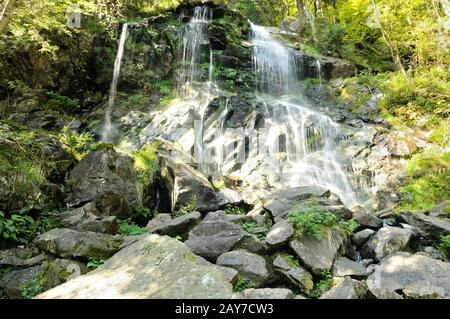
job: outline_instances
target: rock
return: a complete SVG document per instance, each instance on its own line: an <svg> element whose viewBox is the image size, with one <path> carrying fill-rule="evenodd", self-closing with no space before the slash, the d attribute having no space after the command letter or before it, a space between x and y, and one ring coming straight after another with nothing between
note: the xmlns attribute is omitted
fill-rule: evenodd
<svg viewBox="0 0 450 319"><path fill-rule="evenodd" d="M29 267L34 265L39 264L48 257L44 254L40 253L36 247L17 247L4 250L0 251L0 266L8 266L25 267Z"/></svg>
<svg viewBox="0 0 450 319"><path fill-rule="evenodd" d="M61 221L61 225L66 228L70 228L79 231L88 231L104 233L109 234L116 234L119 229L119 225L115 216L110 216L106 218L102 218L101 213L97 209L94 203L88 203L82 207L72 210L67 211L62 214Z"/></svg>
<svg viewBox="0 0 450 319"><path fill-rule="evenodd" d="M41 282L42 287L43 291L45 291L62 284L79 276L88 273L89 269L83 263L76 261L64 259L56 259L54 260L48 261L44 264L42 277Z"/></svg>
<svg viewBox="0 0 450 319"><path fill-rule="evenodd" d="M122 217L128 217L134 208L142 207L142 188L137 181L137 175L133 165L133 159L128 156L122 156L112 150L106 149L102 149L90 153L81 160L70 173L68 180L69 189L68 204L72 207L78 207L90 202L94 202L97 207L101 209L102 213L107 216L112 215Z"/></svg>
<svg viewBox="0 0 450 319"><path fill-rule="evenodd" d="M373 215L362 210L354 210L353 213L353 218L362 226L378 229L382 227L383 225L383 220L382 220L374 215Z"/></svg>
<svg viewBox="0 0 450 319"><path fill-rule="evenodd" d="M313 278L311 274L302 267L298 265L294 265L290 263L283 255L279 254L274 258L273 264L275 272L279 274L288 284L293 285L299 289L303 294L309 295L314 286Z"/></svg>
<svg viewBox="0 0 450 319"><path fill-rule="evenodd" d="M235 251L227 252L221 255L217 259L217 265L232 268L238 271L240 275L241 275L247 278L257 287L261 287L265 285L269 279L270 274L269 273L266 262L263 257L255 254L239 250L241 251Z"/></svg>
<svg viewBox="0 0 450 319"><path fill-rule="evenodd" d="M210 42L212 50L224 50L227 48L228 44L227 35L226 37L226 32L223 26L215 24L211 24L208 28L208 35Z"/></svg>
<svg viewBox="0 0 450 319"><path fill-rule="evenodd" d="M398 212L399 216L407 223L418 228L422 236L432 239L436 240L440 240L440 236L445 236L450 234L450 219L438 217L428 216L426 214L419 212Z"/></svg>
<svg viewBox="0 0 450 319"><path fill-rule="evenodd" d="M395 227L391 227L387 226L380 229L362 248L361 253L364 258L373 258L376 260L380 260L384 257L388 255L404 249L406 248L413 234L413 231L409 229L403 229Z"/></svg>
<svg viewBox="0 0 450 319"><path fill-rule="evenodd" d="M237 202L233 202L223 193L214 189L205 176L188 165L180 162L176 162L168 157L161 156L161 175L164 187L168 197L168 203L169 209L168 213L172 212L188 205L193 202L193 196L195 195L196 210L202 213L219 210L223 208L228 204L237 204L240 200Z"/></svg>
<svg viewBox="0 0 450 319"><path fill-rule="evenodd" d="M354 119L347 121L346 124L352 127L357 128L359 129L363 127L364 125L363 121L360 119Z"/></svg>
<svg viewBox="0 0 450 319"><path fill-rule="evenodd" d="M288 244L289 240L293 237L294 233L294 228L288 221L282 221L275 224L267 234L265 241L269 246L270 248L275 249L281 248Z"/></svg>
<svg viewBox="0 0 450 319"><path fill-rule="evenodd" d="M284 288L263 288L257 289L251 288L243 291L242 296L245 299L294 299L295 295L294 294L291 290Z"/></svg>
<svg viewBox="0 0 450 319"><path fill-rule="evenodd" d="M15 270L7 273L0 279L0 288L2 288L8 297L14 299L21 299L25 297L22 294L25 288L30 285L31 286L35 280L39 279L42 274L43 269L41 265L19 270Z"/></svg>
<svg viewBox="0 0 450 319"><path fill-rule="evenodd" d="M232 297L232 287L228 277L222 269L205 261L201 261L181 242L166 236L161 236L154 234L150 234L143 239L123 249L95 270L37 296L38 299L169 299L227 299Z"/></svg>
<svg viewBox="0 0 450 319"><path fill-rule="evenodd" d="M220 255L233 249L244 237L249 235L239 226L228 222L225 213L221 212L214 212L208 214L203 221L189 232L188 240L185 243L194 253L214 263Z"/></svg>
<svg viewBox="0 0 450 319"><path fill-rule="evenodd" d="M172 218L171 214L158 214L157 216L150 220L146 226L147 230L151 231L151 229L157 228L157 227L170 221Z"/></svg>
<svg viewBox="0 0 450 319"><path fill-rule="evenodd" d="M63 228L56 228L37 237L34 242L41 250L65 258L72 258L70 257L87 259L90 257L95 257L101 259L106 259L113 255L116 251L117 252L123 241L121 237L117 235L112 235L90 232L79 232L74 230Z"/></svg>
<svg viewBox="0 0 450 319"><path fill-rule="evenodd" d="M266 210L261 206L258 206L254 208L249 212L245 215L254 221L259 225L257 226L263 226L266 219L267 214L268 215Z"/></svg>
<svg viewBox="0 0 450 319"><path fill-rule="evenodd" d="M153 228L149 229L150 232L173 237L180 235L181 237L185 237L185 235L201 221L201 214L198 212L193 212L167 221Z"/></svg>
<svg viewBox="0 0 450 319"><path fill-rule="evenodd" d="M295 239L290 242L290 246L305 266L313 272L330 270L337 255L342 245L347 241L347 237L343 232L333 229L326 229L323 234L323 239L318 240L308 234L299 239Z"/></svg>
<svg viewBox="0 0 450 319"><path fill-rule="evenodd" d="M436 296L446 298L450 298L450 264L442 261L418 254L412 254L405 252L398 252L388 256L381 260L380 264L375 266L375 270L366 281L370 292L380 299L389 298L393 295L397 294L397 298L401 298L401 290L405 296L424 296L422 297Z"/></svg>
<svg viewBox="0 0 450 319"><path fill-rule="evenodd" d="M74 227L72 228L75 230L82 232L88 231L93 232L95 232L107 234L117 234L119 230L120 227L116 216L111 216L106 218L98 220L87 221L81 224Z"/></svg>
<svg viewBox="0 0 450 319"><path fill-rule="evenodd" d="M268 248L265 242L261 241L257 236L249 234L246 234L233 248L233 250L245 250L252 253L260 254L264 254L267 252Z"/></svg>
<svg viewBox="0 0 450 319"><path fill-rule="evenodd" d="M320 299L359 299L355 283L356 282L349 277L345 277L339 280L338 279L338 283L320 297Z"/></svg>
<svg viewBox="0 0 450 319"><path fill-rule="evenodd" d="M364 266L347 258L343 257L339 257L335 262L333 266L332 271L334 277L342 277L349 276L353 278L359 279L367 277L369 274Z"/></svg>
<svg viewBox="0 0 450 319"><path fill-rule="evenodd" d="M377 232L371 229L364 229L354 234L352 240L356 246L357 247L359 248L365 244L370 238L372 236Z"/></svg>
<svg viewBox="0 0 450 319"><path fill-rule="evenodd" d="M450 200L447 200L440 203L434 207L430 210L430 216L435 217L450 218Z"/></svg>

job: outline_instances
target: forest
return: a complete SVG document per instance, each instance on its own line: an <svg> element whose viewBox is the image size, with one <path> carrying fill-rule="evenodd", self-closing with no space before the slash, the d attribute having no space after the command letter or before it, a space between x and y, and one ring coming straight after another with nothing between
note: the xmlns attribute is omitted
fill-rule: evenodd
<svg viewBox="0 0 450 319"><path fill-rule="evenodd" d="M450 299L450 0L0 0L0 299L62 298L295 299ZM112 270L122 282L107 277Z"/></svg>

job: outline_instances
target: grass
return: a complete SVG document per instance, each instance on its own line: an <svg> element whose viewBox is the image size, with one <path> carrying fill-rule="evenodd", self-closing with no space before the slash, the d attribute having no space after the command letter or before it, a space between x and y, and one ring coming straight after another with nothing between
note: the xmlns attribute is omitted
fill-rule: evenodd
<svg viewBox="0 0 450 319"><path fill-rule="evenodd" d="M224 210L225 213L231 215L245 215L246 213L245 209L241 207L231 205L227 205L227 206Z"/></svg>

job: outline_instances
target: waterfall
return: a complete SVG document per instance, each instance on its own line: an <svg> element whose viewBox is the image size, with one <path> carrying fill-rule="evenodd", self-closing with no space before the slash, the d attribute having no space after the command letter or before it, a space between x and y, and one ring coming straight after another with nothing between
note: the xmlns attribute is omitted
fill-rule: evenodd
<svg viewBox="0 0 450 319"><path fill-rule="evenodd" d="M109 96L107 109L105 117L105 121L104 126L102 130L102 141L109 141L113 140L116 134L116 130L111 120L115 99L116 97L118 81L120 73L124 51L125 44L128 34L128 25L126 22L122 27L121 33L118 50L115 61L114 65L113 78L111 83Z"/></svg>
<svg viewBox="0 0 450 319"><path fill-rule="evenodd" d="M269 156L276 157L285 152L286 163L282 166L280 185L282 187L304 186L313 185L329 189L340 197L344 204L348 207L352 207L361 203L362 199L359 198L340 162L337 150L337 142L340 130L340 126L328 117L319 113L308 103L290 99L281 95L296 93L295 87L298 81L298 71L295 65L293 52L277 41L273 39L270 33L263 27L251 24L252 33L254 67L257 77L257 91L266 111L265 125L268 132L265 146Z"/></svg>
<svg viewBox="0 0 450 319"><path fill-rule="evenodd" d="M316 59L317 73L319 79L319 83L322 84L322 67L320 62L319 59Z"/></svg>

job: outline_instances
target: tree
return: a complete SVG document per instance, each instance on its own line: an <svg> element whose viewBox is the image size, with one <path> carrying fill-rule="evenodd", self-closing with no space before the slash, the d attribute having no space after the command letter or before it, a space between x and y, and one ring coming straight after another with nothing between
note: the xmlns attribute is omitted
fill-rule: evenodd
<svg viewBox="0 0 450 319"><path fill-rule="evenodd" d="M9 0L6 4L4 9L0 17L0 34L2 34L6 27L10 19L13 12L15 1L16 0Z"/></svg>

